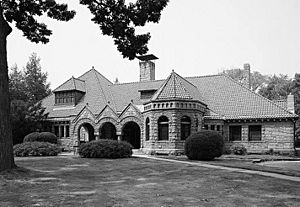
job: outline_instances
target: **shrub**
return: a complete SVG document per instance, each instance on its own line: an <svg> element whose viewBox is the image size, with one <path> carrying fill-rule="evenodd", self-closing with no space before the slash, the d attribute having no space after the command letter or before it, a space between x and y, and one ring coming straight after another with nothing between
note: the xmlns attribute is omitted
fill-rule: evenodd
<svg viewBox="0 0 300 207"><path fill-rule="evenodd" d="M86 143L80 145L79 150L79 154L81 157L88 158L126 158L131 156L133 147L127 142L114 140L102 139L104 140L99 140L93 141Z"/></svg>
<svg viewBox="0 0 300 207"><path fill-rule="evenodd" d="M194 134L193 134L186 139L185 144L185 153L188 158L192 160L212 160L216 157L220 157L222 155L224 143L223 138L220 134L214 131L203 130Z"/></svg>
<svg viewBox="0 0 300 207"><path fill-rule="evenodd" d="M25 143L18 144L14 146L14 155L18 157L37 156L56 156L60 151L60 150L57 145L45 142L23 142Z"/></svg>
<svg viewBox="0 0 300 207"><path fill-rule="evenodd" d="M231 146L230 149L231 153L237 155L245 155L247 154L247 150L244 145L240 144L235 144Z"/></svg>
<svg viewBox="0 0 300 207"><path fill-rule="evenodd" d="M31 133L25 136L23 141L26 142L48 142L53 144L57 144L57 138L55 134L48 132L40 132L42 133L36 132L32 132L34 133Z"/></svg>

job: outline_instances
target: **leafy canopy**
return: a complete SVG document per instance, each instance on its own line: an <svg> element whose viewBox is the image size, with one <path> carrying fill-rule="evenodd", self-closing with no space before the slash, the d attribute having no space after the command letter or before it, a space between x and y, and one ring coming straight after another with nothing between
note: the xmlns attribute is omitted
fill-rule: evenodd
<svg viewBox="0 0 300 207"><path fill-rule="evenodd" d="M117 48L122 54L124 58L134 59L138 53L140 55L147 53L148 49L147 44L150 38L150 34L135 34L135 27L143 26L148 22L158 23L160 19L162 10L166 7L168 0L138 0L134 3L125 4L125 0L79 0L80 4L86 5L93 15L92 21L100 26L103 35L107 35L112 37ZM15 22L17 28L21 30L25 36L31 41L37 43L41 42L45 43L49 42L49 37L52 33L45 24L37 21L36 17L45 14L49 17L57 20L68 21L75 16L75 11L69 11L67 4L60 4L53 0L2 0L0 3L0 14L2 10L7 22Z"/></svg>

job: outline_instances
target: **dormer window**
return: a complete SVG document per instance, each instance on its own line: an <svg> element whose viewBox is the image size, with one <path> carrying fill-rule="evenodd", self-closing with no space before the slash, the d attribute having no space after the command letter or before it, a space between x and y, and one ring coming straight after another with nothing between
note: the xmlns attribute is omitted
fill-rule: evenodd
<svg viewBox="0 0 300 207"><path fill-rule="evenodd" d="M75 104L75 92L73 91L67 91L65 92L56 92L55 95L55 104Z"/></svg>
<svg viewBox="0 0 300 207"><path fill-rule="evenodd" d="M156 91L156 89L148 89L146 90L139 90L141 99L143 100L144 99L151 99L154 94Z"/></svg>

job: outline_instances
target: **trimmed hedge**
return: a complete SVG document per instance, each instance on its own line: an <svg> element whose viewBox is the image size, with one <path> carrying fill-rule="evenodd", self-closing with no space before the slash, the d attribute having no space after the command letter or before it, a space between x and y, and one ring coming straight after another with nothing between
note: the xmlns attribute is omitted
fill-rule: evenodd
<svg viewBox="0 0 300 207"><path fill-rule="evenodd" d="M207 161L212 160L216 157L220 157L222 155L223 151L224 144L223 137L218 133L214 131L204 130L201 131L191 135L186 139L185 144L185 153L188 158L188 159L195 160L205 160Z"/></svg>
<svg viewBox="0 0 300 207"><path fill-rule="evenodd" d="M231 154L240 155L245 155L247 154L247 150L244 145L240 144L235 144L231 146L230 149Z"/></svg>
<svg viewBox="0 0 300 207"><path fill-rule="evenodd" d="M111 159L120 158L127 158L131 156L132 154L132 149L133 149L132 145L127 142L114 140L102 139L103 140L90 141L92 142L85 143L80 145L79 150L79 154L81 157L88 158L113 158Z"/></svg>
<svg viewBox="0 0 300 207"><path fill-rule="evenodd" d="M23 142L25 143L18 144L14 146L14 155L18 157L37 156L58 156L56 155L60 152L60 148L57 145L46 142Z"/></svg>
<svg viewBox="0 0 300 207"><path fill-rule="evenodd" d="M57 144L57 138L55 134L48 132L35 132L31 133L25 136L23 142L48 142L53 144Z"/></svg>

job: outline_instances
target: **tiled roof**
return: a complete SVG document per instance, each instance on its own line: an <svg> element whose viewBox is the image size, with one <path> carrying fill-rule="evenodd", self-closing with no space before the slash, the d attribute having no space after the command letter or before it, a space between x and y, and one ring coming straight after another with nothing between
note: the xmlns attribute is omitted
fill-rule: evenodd
<svg viewBox="0 0 300 207"><path fill-rule="evenodd" d="M197 100L203 102L204 104L204 99L200 96L200 92L198 91L197 87L185 79L183 78L173 71L170 75L164 82L151 99L152 101L159 100L181 99Z"/></svg>
<svg viewBox="0 0 300 207"><path fill-rule="evenodd" d="M83 92L85 92L85 82L82 80L72 77L71 78L54 90L54 92L65 91L75 90Z"/></svg>
<svg viewBox="0 0 300 207"><path fill-rule="evenodd" d="M116 109L109 85L113 84L97 71L94 68L85 73L77 79L85 82L85 94L78 104L74 107L64 106L60 105L54 106L54 93L44 99L42 103L46 108L46 114L48 111L50 117L56 117L75 116L88 104L90 110L95 114L99 113L103 108L106 104L110 103L111 106L115 111Z"/></svg>
<svg viewBox="0 0 300 207"><path fill-rule="evenodd" d="M113 84L98 72L93 69L80 76L78 79L85 82L85 89L86 93L80 102L75 106L68 107L58 106L54 106L54 95L52 94L43 100L43 104L46 108L46 112L49 112L49 117L58 117L75 116L88 104L91 113L98 114L108 103L113 110L119 113L123 111L128 104L132 102L135 105L141 105L149 100L142 100L139 92L148 89L156 89L165 88L157 93L157 98L167 98L174 97L189 98L203 101L214 114L225 119L239 119L262 118L288 118L297 117L296 115L289 112L277 104L259 95L226 76L222 75L218 75L194 77L183 78L176 73L172 73L168 79L170 81L162 80L148 81L118 84ZM170 89L172 86L176 86L176 93Z"/></svg>
<svg viewBox="0 0 300 207"><path fill-rule="evenodd" d="M185 78L196 85L201 94L205 97L206 103L210 109L214 110L213 111L226 119L239 119L262 118L279 118L298 117L277 105L273 102L250 90L244 86L227 76L223 75L212 75L214 76L193 77Z"/></svg>

